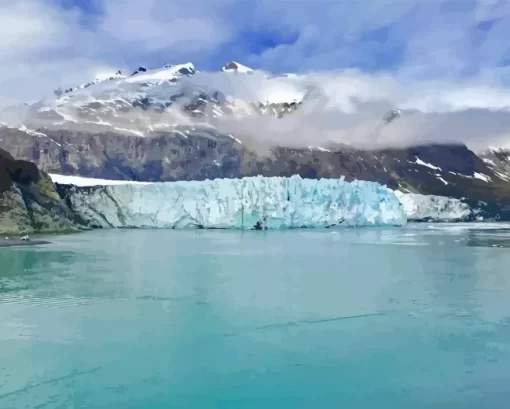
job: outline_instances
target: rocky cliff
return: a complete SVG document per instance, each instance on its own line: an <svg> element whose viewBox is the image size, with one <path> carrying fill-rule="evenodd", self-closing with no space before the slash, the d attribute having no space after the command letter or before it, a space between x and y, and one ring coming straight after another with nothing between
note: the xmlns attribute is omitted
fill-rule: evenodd
<svg viewBox="0 0 510 409"><path fill-rule="evenodd" d="M34 163L23 160L16 160L7 152L0 148L0 234L20 234L40 232L58 232L77 231L81 229L80 223L61 199L48 175L44 172L40 171Z"/></svg>
<svg viewBox="0 0 510 409"><path fill-rule="evenodd" d="M163 132L144 137L114 133L98 133L61 130L39 129L35 131L4 127L0 127L0 147L7 150L21 159L35 162L44 172L98 178L156 182L160 181L197 180L220 178L235 178L258 175L269 176L291 176L296 174L306 178L337 178L343 176L349 181L355 179L379 182L391 188L406 192L462 198L506 204L510 204L510 178L504 169L496 169L463 145L434 145L405 148L367 151L341 146L324 148L312 147L299 149L285 148L274 148L269 152L258 152L245 141L208 130L186 129L176 132Z"/></svg>

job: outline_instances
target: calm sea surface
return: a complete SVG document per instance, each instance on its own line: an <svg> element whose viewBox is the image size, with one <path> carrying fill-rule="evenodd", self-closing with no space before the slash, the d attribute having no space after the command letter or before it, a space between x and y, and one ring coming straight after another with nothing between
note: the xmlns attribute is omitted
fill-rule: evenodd
<svg viewBox="0 0 510 409"><path fill-rule="evenodd" d="M44 247L0 249L0 409L49 408L160 409L169 408L254 408L281 409L380 408L509 409L510 402L510 231L506 225L426 225L395 229L307 230L278 232L188 231L98 231L76 235L50 237L53 244Z"/></svg>

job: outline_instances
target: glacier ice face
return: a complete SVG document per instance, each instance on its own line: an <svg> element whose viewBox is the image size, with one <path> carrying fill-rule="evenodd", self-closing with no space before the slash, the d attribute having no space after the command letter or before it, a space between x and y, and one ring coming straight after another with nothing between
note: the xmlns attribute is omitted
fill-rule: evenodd
<svg viewBox="0 0 510 409"><path fill-rule="evenodd" d="M240 179L221 179L201 181L171 182L147 184L130 184L88 187L68 187L65 194L74 211L93 226L108 228L132 227L141 228L205 228L270 229L327 227L336 225L347 226L390 225L400 226L406 224L406 216L399 201L392 191L377 183L360 181L347 182L342 179L303 179L298 176L289 177L263 177L259 176Z"/></svg>
<svg viewBox="0 0 510 409"><path fill-rule="evenodd" d="M478 219L478 210L473 208L467 203L459 199L440 196L415 194L409 193L402 193L395 190L395 194L403 205L404 211L409 221L438 221L445 222L468 221Z"/></svg>
<svg viewBox="0 0 510 409"><path fill-rule="evenodd" d="M391 194L395 194L401 203L408 221L460 222L481 221L510 221L510 207L495 203L487 203L475 200L465 199L459 199L440 196L405 193L388 189ZM125 205L123 201L118 202L117 198L118 194L117 189L109 190L100 187L110 185L130 185L140 187L150 185L155 185L159 188L173 185L159 183L116 180L107 180L51 174L52 181L60 185L73 185L81 188L75 188L70 196L73 202L77 203L78 211L83 216L97 225L105 227L112 225L115 227L128 226L115 220L115 216L108 215L111 209L116 209L117 203L122 203L124 207L116 210L116 214L120 214L126 222L132 218L125 216ZM101 210L95 211L95 205L84 200L103 201L96 207ZM220 181L196 182L194 183L216 183L223 184L229 180ZM233 180L231 186L239 186L240 180ZM325 183L318 181L305 181L305 183ZM144 227L157 227L153 223ZM97 188L86 188L94 185ZM270 179L285 179L283 178L266 178ZM106 216L100 214L105 211ZM162 227L172 227L166 225ZM242 228L247 228L243 224Z"/></svg>
<svg viewBox="0 0 510 409"><path fill-rule="evenodd" d="M466 222L489 221L510 221L510 206L495 202L489 203L478 200L463 198L459 199L441 196L414 194L395 191L395 194L402 204L408 220L412 222L418 221L445 222Z"/></svg>

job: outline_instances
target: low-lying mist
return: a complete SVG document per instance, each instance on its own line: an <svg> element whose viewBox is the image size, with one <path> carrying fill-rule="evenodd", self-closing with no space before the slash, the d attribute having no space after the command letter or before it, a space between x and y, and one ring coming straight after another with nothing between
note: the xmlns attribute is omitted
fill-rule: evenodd
<svg viewBox="0 0 510 409"><path fill-rule="evenodd" d="M346 144L365 149L402 147L430 143L464 143L474 150L481 150L490 145L508 146L510 142L510 91L496 82L479 81L448 83L415 81L403 77L369 74L353 70L338 72L311 73L306 75L274 76L262 71L256 71L250 74L197 72L193 77L181 77L177 83L144 86L143 91L150 97L164 99L182 91L193 94L202 91L210 95L218 90L235 109L233 114L206 120L185 115L176 104L162 113L132 107L127 112L119 111L106 118L91 111L84 117L76 116L76 104L123 98L125 93L132 94L140 84L111 81L81 90L66 101L50 99L41 102L39 106L46 106L66 112L77 119L81 129L97 131L98 122L110 123L113 128L137 130L143 133L156 124L179 125L190 127L213 126L223 133L233 135L264 151L273 146L300 147ZM19 124L28 122L34 126L46 126L49 121L39 121L31 117L31 110L25 105L21 104L2 110L0 121ZM275 104L301 102L299 108L278 118L273 115L259 115L249 108L251 103ZM394 108L402 111L399 117L388 123L382 119ZM77 126L64 120L59 126L63 128Z"/></svg>

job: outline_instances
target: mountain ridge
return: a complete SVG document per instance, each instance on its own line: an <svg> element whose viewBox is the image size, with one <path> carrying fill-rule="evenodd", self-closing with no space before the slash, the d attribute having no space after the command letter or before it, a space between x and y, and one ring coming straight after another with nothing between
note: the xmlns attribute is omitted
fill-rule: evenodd
<svg viewBox="0 0 510 409"><path fill-rule="evenodd" d="M20 124L0 124L0 147L25 160L32 161L47 173L123 180L150 181L203 180L214 178L237 178L247 176L290 176L297 174L305 178L344 177L348 180L357 179L375 181L405 192L444 196L510 204L510 168L491 151L478 155L461 144L432 144L393 148L362 149L343 144L332 144L320 146L284 146L276 141L263 152L241 133L226 133L216 126L222 116L267 116L277 119L292 114L308 104L308 96L314 90L302 88L300 95L284 87L265 94L269 99L252 101L232 97L228 92L229 78L245 78L261 74L275 85L281 85L275 78L231 60L216 75L222 75L226 90L207 86L207 75L203 81L189 82L199 73L192 63L165 66L151 71L141 66L128 77L119 72L74 88L54 98L28 106L27 120ZM380 117L380 126L388 126L405 115L406 111L396 107Z"/></svg>

